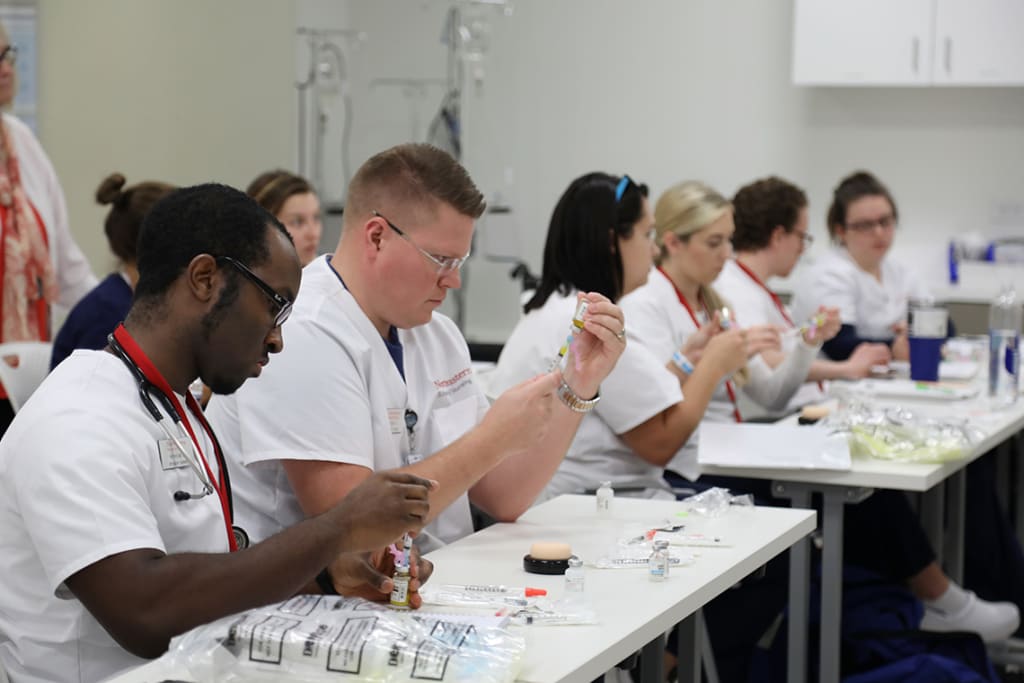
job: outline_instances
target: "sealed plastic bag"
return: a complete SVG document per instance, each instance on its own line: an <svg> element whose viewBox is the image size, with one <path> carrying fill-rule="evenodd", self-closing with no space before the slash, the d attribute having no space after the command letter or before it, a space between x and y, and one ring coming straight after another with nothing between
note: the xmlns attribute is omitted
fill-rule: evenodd
<svg viewBox="0 0 1024 683"><path fill-rule="evenodd" d="M896 461L922 463L938 463L962 458L983 436L979 429L970 426L966 419L954 417L935 418L921 415L903 407L880 407L855 397L845 397L839 409L823 421L826 427L848 435L852 457L865 456Z"/></svg>
<svg viewBox="0 0 1024 683"><path fill-rule="evenodd" d="M252 610L199 627L174 640L168 655L174 664L187 669L196 683L294 681L314 683L341 681L392 683L423 681L472 681L482 683L512 683L520 670L526 641L501 627L492 619L396 611L361 599L307 595L297 597L280 604Z"/></svg>

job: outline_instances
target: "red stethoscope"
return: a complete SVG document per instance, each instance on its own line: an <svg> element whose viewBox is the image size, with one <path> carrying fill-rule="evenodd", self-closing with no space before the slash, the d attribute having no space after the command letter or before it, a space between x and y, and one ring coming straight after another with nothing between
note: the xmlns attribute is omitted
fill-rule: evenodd
<svg viewBox="0 0 1024 683"><path fill-rule="evenodd" d="M216 492L221 504L230 550L234 551L248 546L249 540L244 530L233 525L233 502L227 466L221 448L196 399L190 394L186 394L186 405L205 431L213 447L218 469L218 477L214 477L185 411L177 397L163 376L122 324L108 337L109 349L122 360L131 372L137 384L140 398L144 406L187 461L202 484L202 492L193 493L182 490L173 493L174 501L179 502L203 498ZM151 397L154 393L180 434L188 434L195 450L186 447L164 420L165 414L161 412Z"/></svg>
<svg viewBox="0 0 1024 683"><path fill-rule="evenodd" d="M663 269L658 267L659 272L672 284L679 300L689 315L698 331L701 326L695 313L683 294ZM726 380L725 385L728 396L733 406L733 415L736 422L742 422L742 418L738 409L735 389L731 380ZM705 314L709 314L708 313L705 306Z"/></svg>

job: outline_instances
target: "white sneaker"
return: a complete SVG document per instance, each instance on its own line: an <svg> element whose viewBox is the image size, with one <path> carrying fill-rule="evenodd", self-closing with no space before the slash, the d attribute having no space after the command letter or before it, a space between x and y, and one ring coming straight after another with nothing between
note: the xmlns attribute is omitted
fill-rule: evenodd
<svg viewBox="0 0 1024 683"><path fill-rule="evenodd" d="M971 591L965 591L967 599L962 608L952 613L943 610L933 605L926 604L924 614L920 626L920 630L940 632L961 631L975 632L986 642L999 641L1004 640L1016 631L1020 623L1020 615L1017 606L1008 602L990 602L980 599Z"/></svg>

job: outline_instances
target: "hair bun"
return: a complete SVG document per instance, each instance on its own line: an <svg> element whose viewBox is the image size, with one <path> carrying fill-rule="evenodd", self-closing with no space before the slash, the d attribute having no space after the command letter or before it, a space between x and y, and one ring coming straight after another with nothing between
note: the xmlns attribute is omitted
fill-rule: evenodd
<svg viewBox="0 0 1024 683"><path fill-rule="evenodd" d="M125 186L126 180L122 174L118 173L113 173L104 179L96 191L96 198L97 202L104 205L115 203L122 195L121 189Z"/></svg>

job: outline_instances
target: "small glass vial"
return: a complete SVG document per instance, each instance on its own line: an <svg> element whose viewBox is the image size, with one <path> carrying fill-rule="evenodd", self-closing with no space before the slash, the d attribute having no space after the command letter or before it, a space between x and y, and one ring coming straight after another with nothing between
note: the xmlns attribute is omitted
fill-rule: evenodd
<svg viewBox="0 0 1024 683"><path fill-rule="evenodd" d="M596 492L596 507L598 515L603 516L608 516L611 514L612 502L614 498L614 490L612 489L610 481L603 481Z"/></svg>
<svg viewBox="0 0 1024 683"><path fill-rule="evenodd" d="M650 581L660 582L667 579L669 575L669 560L668 541L655 541L653 550L648 561L648 573Z"/></svg>
<svg viewBox="0 0 1024 683"><path fill-rule="evenodd" d="M564 573L566 597L578 597L583 594L585 585L584 581L585 577L582 561L575 555L568 558L568 567Z"/></svg>
<svg viewBox="0 0 1024 683"><path fill-rule="evenodd" d="M582 330L584 327L584 315L589 305L588 301L582 298L578 303L572 322L573 326L577 329Z"/></svg>
<svg viewBox="0 0 1024 683"><path fill-rule="evenodd" d="M390 596L390 606L395 609L410 609L409 600L410 594L409 587L410 581L409 566L397 566L393 576L393 589Z"/></svg>

